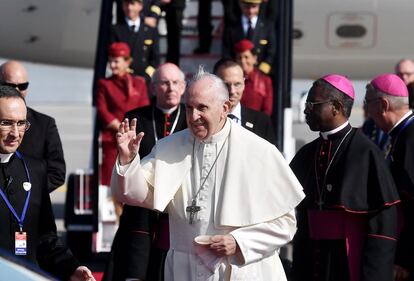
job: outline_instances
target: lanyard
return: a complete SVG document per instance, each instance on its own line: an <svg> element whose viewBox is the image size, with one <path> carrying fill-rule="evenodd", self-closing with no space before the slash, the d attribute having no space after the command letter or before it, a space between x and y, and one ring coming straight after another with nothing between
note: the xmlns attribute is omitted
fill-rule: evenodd
<svg viewBox="0 0 414 281"><path fill-rule="evenodd" d="M23 224L27 210L31 192L31 189L28 191L24 206L21 217L19 217L16 211L6 196L1 188L0 189L0 194L7 206L14 216L18 222L20 228L20 232L24 231L23 230ZM21 154L17 151L15 153L18 158L23 162L27 178L29 183L31 183L30 177L27 165Z"/></svg>
<svg viewBox="0 0 414 281"><path fill-rule="evenodd" d="M390 156L391 161L393 161L393 155L392 157L395 147L395 146L402 131L403 132L414 120L414 116L412 116L405 120L403 126L398 130L397 134L394 139L394 140L391 141L391 148L389 152L387 153L385 158L388 159Z"/></svg>

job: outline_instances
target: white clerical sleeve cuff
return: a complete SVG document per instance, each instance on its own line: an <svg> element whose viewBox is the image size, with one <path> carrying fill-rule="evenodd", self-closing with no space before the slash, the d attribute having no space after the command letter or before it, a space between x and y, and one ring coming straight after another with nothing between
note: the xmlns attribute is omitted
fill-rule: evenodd
<svg viewBox="0 0 414 281"><path fill-rule="evenodd" d="M138 206L148 208L153 208L153 188L149 186L144 176L144 172L141 166L140 161L140 157L137 155L131 163L124 165L120 165L118 158L116 161L115 168L114 168L111 181L111 186L112 192L115 198L119 201L125 203L129 205Z"/></svg>
<svg viewBox="0 0 414 281"><path fill-rule="evenodd" d="M296 220L294 210L293 210L283 216L272 221L261 223L255 225L238 228L230 233L235 239L241 251L242 257L243 255L244 264L248 264L259 261L265 257L271 255L277 251L283 246L292 240L296 230ZM241 258L236 255L230 259L229 258L230 263L240 265Z"/></svg>

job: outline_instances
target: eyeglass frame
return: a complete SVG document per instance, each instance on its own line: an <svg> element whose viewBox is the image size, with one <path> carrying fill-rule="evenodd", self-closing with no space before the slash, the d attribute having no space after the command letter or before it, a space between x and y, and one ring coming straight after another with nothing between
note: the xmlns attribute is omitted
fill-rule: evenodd
<svg viewBox="0 0 414 281"><path fill-rule="evenodd" d="M313 110L313 109L315 105L319 105L331 102L332 102L334 101L330 99L328 100L314 102L308 101L305 102L305 108L310 109L308 110Z"/></svg>
<svg viewBox="0 0 414 281"><path fill-rule="evenodd" d="M18 84L6 82L3 82L2 85L5 86L9 86L15 88L20 91L24 91L27 90L29 86L29 82L20 83Z"/></svg>
<svg viewBox="0 0 414 281"><path fill-rule="evenodd" d="M1 121L0 119L0 130L3 131L12 131L12 127L16 126L18 131L21 132L25 132L30 128L31 124L28 120L23 120L15 121L6 119L2 119ZM11 124L4 124L4 122L8 122Z"/></svg>

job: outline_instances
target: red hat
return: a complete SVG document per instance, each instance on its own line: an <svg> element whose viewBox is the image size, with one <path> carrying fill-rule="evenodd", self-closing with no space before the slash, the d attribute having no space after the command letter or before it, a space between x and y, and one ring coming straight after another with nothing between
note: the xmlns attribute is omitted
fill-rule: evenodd
<svg viewBox="0 0 414 281"><path fill-rule="evenodd" d="M236 53L240 53L244 52L248 50L252 50L254 48L254 44L249 40L248 39L244 39L238 42L234 45L234 52Z"/></svg>
<svg viewBox="0 0 414 281"><path fill-rule="evenodd" d="M396 75L395 74L385 73L387 74L382 74L373 79L370 83L374 88L380 91L389 95L400 97L408 97L408 90L406 85L402 79Z"/></svg>
<svg viewBox="0 0 414 281"><path fill-rule="evenodd" d="M354 99L355 95L355 92L352 83L344 76L336 74L330 74L326 75L321 78L337 89L339 90L351 98Z"/></svg>
<svg viewBox="0 0 414 281"><path fill-rule="evenodd" d="M109 48L109 56L112 57L129 57L130 55L130 49L128 45L126 43L122 42L115 42L111 44Z"/></svg>

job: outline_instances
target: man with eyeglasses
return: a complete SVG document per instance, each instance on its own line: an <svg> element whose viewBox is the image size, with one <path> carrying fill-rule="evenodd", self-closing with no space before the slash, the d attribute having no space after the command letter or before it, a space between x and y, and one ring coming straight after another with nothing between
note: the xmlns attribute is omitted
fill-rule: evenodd
<svg viewBox="0 0 414 281"><path fill-rule="evenodd" d="M229 92L230 112L228 116L236 123L251 131L261 137L275 145L275 136L272 123L270 117L263 113L241 105L240 102L244 94L245 85L245 81L242 68L238 63L230 59L221 59L214 65L214 73L223 80L227 87Z"/></svg>
<svg viewBox="0 0 414 281"><path fill-rule="evenodd" d="M414 244L413 240L414 234L414 132L414 114L410 109L408 103L408 90L404 83L400 78L393 74L382 74L373 79L367 86L365 99L368 113L373 119L376 125L390 136L390 145L386 156L388 161L398 190L402 200L400 221L403 222L400 236L398 242L395 264L395 270L396 280L414 280Z"/></svg>
<svg viewBox="0 0 414 281"><path fill-rule="evenodd" d="M65 183L66 167L62 145L56 124L55 119L49 116L39 112L27 106L27 118L34 130L29 130L26 134L24 139L19 149L26 155L45 160L48 168L48 187L50 193ZM27 71L22 64L16 61L8 61L0 66L0 84L13 87L20 91L23 97L27 97L29 84Z"/></svg>
<svg viewBox="0 0 414 281"><path fill-rule="evenodd" d="M120 220L120 225L113 243L111 260L107 267L104 280L124 280L129 278L133 280L163 280L164 262L169 246L169 238L168 217L167 213L159 213L136 206L125 205ZM145 136L142 140L139 151L140 156L144 157L150 153L152 148L160 139L187 128L186 121L185 108L181 101L186 85L184 73L175 64L166 63L159 66L154 73L150 87L153 98L150 106L138 108L128 112L125 117L132 121L135 117L138 121L137 132L144 132Z"/></svg>
<svg viewBox="0 0 414 281"><path fill-rule="evenodd" d="M0 199L0 219L2 226L0 230L0 248L19 259L39 267L62 280L95 280L88 268L79 265L78 261L74 258L70 250L63 246L56 233L56 227L47 184L47 171L46 166L42 160L31 157L18 150L28 128L36 130L36 128L31 128L26 118L27 111L24 98L14 87L6 86L0 86Z"/></svg>
<svg viewBox="0 0 414 281"><path fill-rule="evenodd" d="M351 127L349 120L355 95L353 85L346 77L336 74L329 74L315 81L308 94L305 111L306 121L312 131L319 131L321 136L300 149L291 162L292 169L303 186L307 198L297 207L298 231L294 239L293 262L291 280L296 281L308 280L341 281L388 281L393 279L393 259L396 246L397 228L397 217L396 204L400 202L394 182L381 153L377 147L356 128Z"/></svg>

